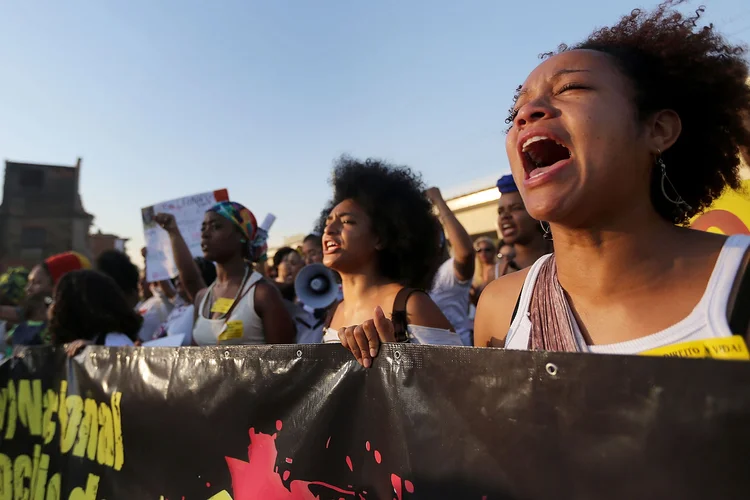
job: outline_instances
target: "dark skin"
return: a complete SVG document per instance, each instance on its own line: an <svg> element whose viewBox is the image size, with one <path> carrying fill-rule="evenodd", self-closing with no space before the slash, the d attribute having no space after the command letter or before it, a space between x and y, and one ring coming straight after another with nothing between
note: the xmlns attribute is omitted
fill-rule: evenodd
<svg viewBox="0 0 750 500"><path fill-rule="evenodd" d="M513 245L515 251L514 262L522 269L531 266L535 261L552 250L548 242L543 238L538 221L533 219L526 211L523 200L519 192L503 193L498 204L498 219L497 223L498 235L506 244Z"/></svg>
<svg viewBox="0 0 750 500"><path fill-rule="evenodd" d="M381 342L396 342L393 324L388 318L392 316L392 306L396 296L403 286L379 275L376 257L381 245L377 236L373 232L369 216L353 200L346 200L334 208L327 220L323 241L324 254L323 263L341 275L345 299L337 307L331 322L331 328L338 331L341 344L351 351L357 360L366 368L371 367L372 359L377 355ZM414 293L407 302L406 311L410 324L452 330L451 325L437 306L425 293Z"/></svg>
<svg viewBox="0 0 750 500"><path fill-rule="evenodd" d="M206 212L201 230L202 246L205 258L217 263L217 276L212 295L213 299L222 298L234 299L242 284L248 265L243 254L243 236L228 219L213 212ZM263 324L264 335L267 343L293 343L296 335L296 328L285 307L279 290L273 285L261 279L249 293L254 293L254 307ZM184 240L171 214L156 214L155 220L170 236L181 282L187 294L195 298L195 319L197 320L201 303L208 290ZM210 313L213 319L220 317L221 313Z"/></svg>
<svg viewBox="0 0 750 500"><path fill-rule="evenodd" d="M505 143L513 174L529 213L536 219L550 221L554 241L558 278L585 339L590 345L619 343L659 332L687 317L702 297L726 237L675 226L658 214L650 201L650 175L658 151L666 151L679 139L682 125L679 116L671 110L660 110L641 120L636 120L632 85L608 56L591 50L573 50L549 58L535 69L524 84L517 106L518 111ZM528 270L502 277L489 285L480 299L475 322L475 346L503 345L515 304ZM530 180L518 143L530 134L553 135L570 150L570 161L563 167Z"/></svg>
<svg viewBox="0 0 750 500"><path fill-rule="evenodd" d="M32 295L43 292L50 296L53 294L54 284L44 265L38 263L31 271L29 275L26 287L26 295ZM18 323L23 319L19 317L17 308L12 306L0 306L0 320L12 323Z"/></svg>

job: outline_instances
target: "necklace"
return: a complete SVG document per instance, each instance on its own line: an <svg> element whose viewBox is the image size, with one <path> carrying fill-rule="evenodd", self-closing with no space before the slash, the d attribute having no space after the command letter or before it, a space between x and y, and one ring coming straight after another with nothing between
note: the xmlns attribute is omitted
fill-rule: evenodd
<svg viewBox="0 0 750 500"><path fill-rule="evenodd" d="M227 316L231 311L231 309L225 313L221 314L218 318L212 318L211 308L215 301L214 292L214 287L217 281L214 281L209 288L208 292L208 296L204 308L203 313L207 319L220 319ZM250 266L245 265L245 271L244 276L231 304L234 304L238 299L243 290L244 289L250 274ZM207 306L209 311L207 315L205 309Z"/></svg>

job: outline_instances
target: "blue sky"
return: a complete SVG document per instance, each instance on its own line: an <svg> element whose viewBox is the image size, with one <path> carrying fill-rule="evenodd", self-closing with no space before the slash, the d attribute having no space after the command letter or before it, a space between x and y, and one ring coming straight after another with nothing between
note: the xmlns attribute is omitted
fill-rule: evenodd
<svg viewBox="0 0 750 500"><path fill-rule="evenodd" d="M32 162L71 164L83 156L82 193L85 208L96 216L95 227L130 238L129 253L137 254L143 240L139 208L161 201L226 186L232 199L247 205L260 218L269 211L278 216L270 241L277 244L284 236L307 232L330 194L328 179L333 159L344 152L360 157L375 156L406 164L422 172L426 181L453 193L476 179L495 178L508 170L503 145L504 120L514 89L538 62L537 54L554 49L560 42L576 42L598 26L610 24L635 7L657 4L620 1L528 2L421 0L402 1L318 0L43 1L21 0L0 2L0 158ZM750 41L750 7L742 0L709 1L706 20L714 23L733 41Z"/></svg>

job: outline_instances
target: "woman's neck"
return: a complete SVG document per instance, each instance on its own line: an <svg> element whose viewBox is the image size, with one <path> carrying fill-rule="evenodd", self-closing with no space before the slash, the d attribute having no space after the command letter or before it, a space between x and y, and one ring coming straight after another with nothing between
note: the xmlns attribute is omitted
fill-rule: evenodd
<svg viewBox="0 0 750 500"><path fill-rule="evenodd" d="M217 263L216 269L217 273L216 281L219 283L226 283L226 282L242 280L244 277L246 270L248 264L239 256L222 263Z"/></svg>
<svg viewBox="0 0 750 500"><path fill-rule="evenodd" d="M569 229L553 225L554 246L558 278L564 289L570 294L591 298L599 297L610 300L658 286L663 277L674 269L675 259L681 248L690 247L686 242L692 235L692 231L674 226L654 213L645 217L632 214L599 228L582 230Z"/></svg>
<svg viewBox="0 0 750 500"><path fill-rule="evenodd" d="M384 278L377 273L371 270L367 270L356 274L341 274L343 295L349 304L356 304L360 302L365 301L376 295L382 286L391 284L392 281Z"/></svg>

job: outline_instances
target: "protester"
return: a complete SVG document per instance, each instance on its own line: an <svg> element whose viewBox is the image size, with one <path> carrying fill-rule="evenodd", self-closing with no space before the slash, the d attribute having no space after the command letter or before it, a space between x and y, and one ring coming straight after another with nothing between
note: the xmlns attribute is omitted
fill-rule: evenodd
<svg viewBox="0 0 750 500"><path fill-rule="evenodd" d="M130 341L135 341L141 326L142 318L128 303L123 293L114 280L101 272L90 270L79 270L65 274L55 288L54 299L48 310L49 328L53 344L58 345L65 345L68 355L75 355L84 345L122 345L122 338L126 337Z"/></svg>
<svg viewBox="0 0 750 500"><path fill-rule="evenodd" d="M470 299L472 304L476 305L483 289L492 281L500 276L499 262L497 262L498 254L494 241L488 237L484 236L474 240L475 258L475 270L470 291Z"/></svg>
<svg viewBox="0 0 750 500"><path fill-rule="evenodd" d="M563 47L533 70L517 95L505 144L514 176L530 216L547 222L545 228L554 238L555 253L541 258L530 268L499 279L488 286L481 298L476 317L476 345L504 345L508 348L573 351L621 354L678 352L686 342L748 334L747 298L737 299L743 278L747 284L750 236L726 236L687 229L684 224L711 204L726 187L740 188L738 149L750 146L750 132L743 127L741 115L750 111L750 92L745 48L729 44L710 26L701 27L697 24L703 9L686 18L666 2L650 12L637 10L622 18L618 24L596 31L583 42L571 48Z"/></svg>
<svg viewBox="0 0 750 500"><path fill-rule="evenodd" d="M439 223L432 213L432 207L424 192L424 186L419 177L406 167L397 167L378 160L359 161L343 156L336 164L332 182L334 189L333 199L326 210L328 214L323 235L324 264L342 275L343 300L331 310L323 342L341 342L363 366L369 367L380 343L404 340L419 343L440 343L460 345L460 339L438 307L423 290L429 289L442 255Z"/></svg>
<svg viewBox="0 0 750 500"><path fill-rule="evenodd" d="M323 258L322 245L322 237L316 233L311 233L304 238L302 246L302 253L306 265L309 265L317 263L322 263Z"/></svg>
<svg viewBox="0 0 750 500"><path fill-rule="evenodd" d="M293 285L298 273L305 265L303 258L297 251L292 250L292 251L286 254L278 266L278 273L277 282L283 284L289 285L289 284Z"/></svg>
<svg viewBox="0 0 750 500"><path fill-rule="evenodd" d="M25 289L28 278L28 271L22 267L15 267L7 269L0 277L0 318L10 317L22 317L18 310L25 297ZM5 352L4 344L7 332L15 325L15 323L0 319L0 353Z"/></svg>
<svg viewBox="0 0 750 500"><path fill-rule="evenodd" d="M499 276L507 274L530 266L540 258L552 250L550 243L544 237L544 232L540 223L530 216L525 207L524 202L518 190L516 183L511 175L505 175L498 180L497 186L501 194L498 206L498 219L497 226L498 236L505 244L513 247L515 255L513 261L514 265L503 266Z"/></svg>
<svg viewBox="0 0 750 500"><path fill-rule="evenodd" d="M134 308L138 305L140 297L140 280L138 268L134 265L130 259L125 253L115 250L108 250L101 253L97 258L95 262L95 269L111 277L122 291L129 305Z"/></svg>
<svg viewBox="0 0 750 500"><path fill-rule="evenodd" d="M294 343L295 327L284 306L280 293L274 285L265 281L260 273L253 270L253 263L261 259L267 248L264 233L259 232L255 217L248 209L236 202L219 202L206 212L201 230L201 246L206 259L216 263L217 276L215 281L207 288L172 215L168 214L157 214L154 219L169 234L181 283L191 296L195 297L195 324L193 332L193 342L199 345L236 344Z"/></svg>
<svg viewBox="0 0 750 500"><path fill-rule="evenodd" d="M75 270L92 268L90 262L85 256L75 252L67 252L51 256L41 263L33 267L28 276L24 293L29 296L37 294L51 296L55 285L66 273ZM20 307L0 306L0 320L12 323L20 323L24 318L23 303Z"/></svg>
<svg viewBox="0 0 750 500"><path fill-rule="evenodd" d="M426 195L436 209L445 232L445 236L452 249L452 258L448 251L447 244L443 243L443 256L445 260L436 272L429 294L432 299L452 325L464 345L473 346L473 326L472 321L469 317L469 298L472 278L474 273L474 263L475 254L471 239L469 235L448 206L438 188L432 187L426 191Z"/></svg>
<svg viewBox="0 0 750 500"><path fill-rule="evenodd" d="M8 333L5 341L8 346L16 346L21 345L30 346L43 345L50 342L50 337L48 332L47 317L47 309L52 299L44 292L38 292L28 296L26 299L21 323L13 327Z"/></svg>
<svg viewBox="0 0 750 500"><path fill-rule="evenodd" d="M507 266L514 271L520 270L517 266L514 261L516 254L514 246L505 242L502 238L498 243L498 251L497 256L498 260L502 262ZM503 275L507 273L504 272Z"/></svg>

